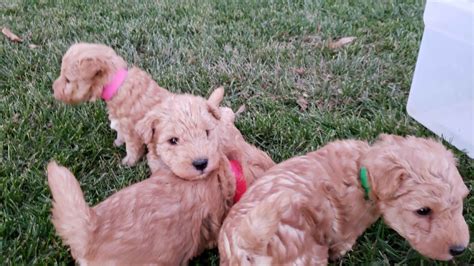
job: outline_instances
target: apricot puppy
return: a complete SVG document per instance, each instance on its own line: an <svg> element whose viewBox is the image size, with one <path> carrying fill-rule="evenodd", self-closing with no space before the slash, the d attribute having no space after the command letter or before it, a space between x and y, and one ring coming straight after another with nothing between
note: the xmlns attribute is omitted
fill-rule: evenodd
<svg viewBox="0 0 474 266"><path fill-rule="evenodd" d="M54 97L58 100L71 104L89 101L94 101L101 98L106 102L111 127L118 133L113 145L120 146L125 143L127 155L122 161L123 165L133 166L145 152L144 142L135 130L136 123L151 109L159 105L170 93L156 84L154 80L144 71L136 67L128 68L126 62L110 47L100 44L79 43L71 46L62 58L61 73L53 85Z"/></svg>
<svg viewBox="0 0 474 266"><path fill-rule="evenodd" d="M463 201L469 192L456 168L456 162L452 154L441 144L431 139L382 135L371 147L367 142L353 140L335 141L314 152L287 160L268 170L249 190L237 204L233 206L222 227L219 238L220 265L314 265L327 264L329 258L335 259L349 251L359 236L380 217L392 228L408 241L412 247L425 256L440 260L449 260L466 250L469 240L469 229L462 215Z"/></svg>
<svg viewBox="0 0 474 266"><path fill-rule="evenodd" d="M249 185L256 177L251 174L263 172L274 164L268 156L251 145L245 146L239 137L235 144L238 148L226 148L222 143L221 135L232 136L236 133L229 123L233 114L218 108L222 94L218 89L206 100L196 96L186 95L173 95L164 100L160 108L155 109L140 122L140 134L151 141L150 148L160 155L153 159L159 166L150 178L120 190L93 208L89 207L85 201L78 182L70 171L52 161L48 166L48 181L53 198L52 221L58 233L66 244L70 246L72 255L82 265L134 265L143 264L176 265L184 264L207 248L216 247L219 230L223 220L238 194L243 192L236 189L243 183ZM243 169L244 175L232 169L236 164ZM252 156L256 162L248 165L248 156ZM248 168L264 167L256 170ZM249 150L244 152L246 146Z"/></svg>

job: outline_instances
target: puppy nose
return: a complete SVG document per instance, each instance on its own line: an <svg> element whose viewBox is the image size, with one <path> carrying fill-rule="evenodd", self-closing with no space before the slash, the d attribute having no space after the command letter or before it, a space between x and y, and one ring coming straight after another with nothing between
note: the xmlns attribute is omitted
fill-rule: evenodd
<svg viewBox="0 0 474 266"><path fill-rule="evenodd" d="M60 100L61 98L61 94L59 90L55 90L53 87L53 96L56 100Z"/></svg>
<svg viewBox="0 0 474 266"><path fill-rule="evenodd" d="M455 256L459 255L463 253L465 249L465 247L457 245L453 246L451 246L449 250L450 254L454 256Z"/></svg>
<svg viewBox="0 0 474 266"><path fill-rule="evenodd" d="M193 161L192 164L196 169L201 171L205 169L206 168L208 163L208 159L197 159Z"/></svg>

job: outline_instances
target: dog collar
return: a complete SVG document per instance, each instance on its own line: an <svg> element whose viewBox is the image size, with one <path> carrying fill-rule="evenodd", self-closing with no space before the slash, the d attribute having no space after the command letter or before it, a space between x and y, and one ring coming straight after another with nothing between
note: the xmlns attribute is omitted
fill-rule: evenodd
<svg viewBox="0 0 474 266"><path fill-rule="evenodd" d="M105 85L104 85L102 93L101 98L106 101L109 100L115 95L119 88L123 83L126 78L128 73L128 69L119 69L114 75L110 82Z"/></svg>
<svg viewBox="0 0 474 266"><path fill-rule="evenodd" d="M360 176L361 184L365 192L365 198L369 200L370 186L368 178L368 173L366 168L365 167L361 167L360 172Z"/></svg>
<svg viewBox="0 0 474 266"><path fill-rule="evenodd" d="M243 172L241 164L236 160L230 160L230 166L231 170L234 175L236 182L236 188L233 200L234 200L234 203L238 202L247 189L247 186L245 178Z"/></svg>

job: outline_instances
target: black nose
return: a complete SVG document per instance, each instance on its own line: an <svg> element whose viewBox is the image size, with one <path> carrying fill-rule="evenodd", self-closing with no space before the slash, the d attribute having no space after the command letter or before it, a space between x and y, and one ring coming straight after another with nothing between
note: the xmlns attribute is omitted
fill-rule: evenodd
<svg viewBox="0 0 474 266"><path fill-rule="evenodd" d="M205 169L206 168L208 163L208 159L197 159L192 162L192 164L196 169L201 171Z"/></svg>
<svg viewBox="0 0 474 266"><path fill-rule="evenodd" d="M451 246L449 250L450 254L454 256L455 256L459 255L463 253L465 249L465 247L457 245L453 246Z"/></svg>

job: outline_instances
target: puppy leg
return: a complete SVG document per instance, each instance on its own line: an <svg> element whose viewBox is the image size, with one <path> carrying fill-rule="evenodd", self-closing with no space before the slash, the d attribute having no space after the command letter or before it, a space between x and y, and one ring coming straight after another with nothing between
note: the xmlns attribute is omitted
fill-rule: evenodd
<svg viewBox="0 0 474 266"><path fill-rule="evenodd" d="M118 130L117 132L117 136L113 143L113 144L115 147L119 147L121 146L125 143L125 139L123 137L119 132Z"/></svg>
<svg viewBox="0 0 474 266"><path fill-rule="evenodd" d="M351 250L356 241L356 239L351 239L346 242L341 242L334 245L329 249L329 257L330 261L335 261L342 257L344 255L349 251Z"/></svg>
<svg viewBox="0 0 474 266"><path fill-rule="evenodd" d="M127 136L129 137L125 139L126 149L127 154L125 158L123 158L122 163L123 165L130 166L134 166L138 161L144 154L145 150L144 144L142 142L141 138L137 135L133 133Z"/></svg>
<svg viewBox="0 0 474 266"><path fill-rule="evenodd" d="M155 153L157 152L152 150L152 145L148 145L147 162L150 169L151 173L155 173L162 165L161 166L162 162L159 160L159 156Z"/></svg>
<svg viewBox="0 0 474 266"><path fill-rule="evenodd" d="M117 134L117 136L113 143L114 145L114 146L118 147L122 146L125 142L125 138L124 138L122 133L120 132L122 131L117 120L113 119L111 119L110 125L111 129L115 130Z"/></svg>
<svg viewBox="0 0 474 266"><path fill-rule="evenodd" d="M316 243L310 246L312 250L310 255L308 258L308 264L305 263L305 265L327 265L328 263L328 248L327 246L323 246Z"/></svg>

